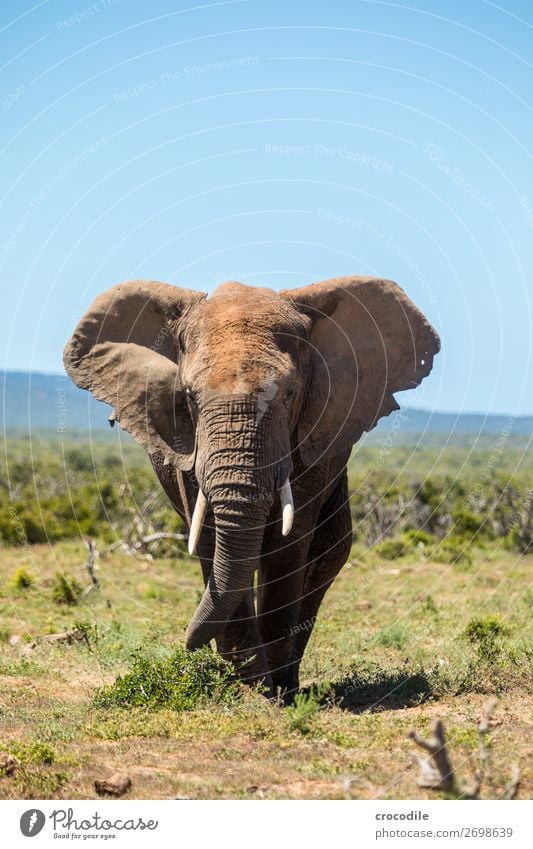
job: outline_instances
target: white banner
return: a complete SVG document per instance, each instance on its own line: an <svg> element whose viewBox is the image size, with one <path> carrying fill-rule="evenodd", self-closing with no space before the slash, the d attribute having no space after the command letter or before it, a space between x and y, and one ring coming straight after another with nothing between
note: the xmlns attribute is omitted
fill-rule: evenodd
<svg viewBox="0 0 533 849"><path fill-rule="evenodd" d="M57 847L69 841L81 845L109 845L118 847L183 846L189 849L203 849L210 846L255 849L295 846L307 849L341 846L345 849L365 849L369 847L471 847L504 847L525 849L532 846L531 822L533 803L526 801L475 802L457 801L260 801L8 801L0 802L1 831L0 844L8 849L15 847Z"/></svg>

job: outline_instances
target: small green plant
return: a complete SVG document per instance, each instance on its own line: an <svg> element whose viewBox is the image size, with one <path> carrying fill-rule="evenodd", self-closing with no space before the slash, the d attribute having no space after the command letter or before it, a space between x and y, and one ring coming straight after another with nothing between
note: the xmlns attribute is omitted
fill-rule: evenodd
<svg viewBox="0 0 533 849"><path fill-rule="evenodd" d="M422 611L426 613L434 614L438 614L438 608L432 596L428 594L424 597L421 607Z"/></svg>
<svg viewBox="0 0 533 849"><path fill-rule="evenodd" d="M408 640L408 632L406 626L398 623L395 623L387 627L381 629L376 636L375 640L377 644L387 648L391 648L402 649Z"/></svg>
<svg viewBox="0 0 533 849"><path fill-rule="evenodd" d="M434 543L435 541L434 537L429 533L421 529L410 529L403 534L402 537L406 544L413 546L417 546L421 544L424 546L428 546Z"/></svg>
<svg viewBox="0 0 533 849"><path fill-rule="evenodd" d="M48 765L52 764L58 759L55 750L49 744L39 741L27 741L29 742L11 743L0 746L17 758L21 764L43 764Z"/></svg>
<svg viewBox="0 0 533 849"><path fill-rule="evenodd" d="M24 568L19 568L11 577L9 581L9 585L13 590L20 591L26 590L34 586L35 580L33 576Z"/></svg>
<svg viewBox="0 0 533 849"><path fill-rule="evenodd" d="M295 695L294 702L287 709L287 714L290 728L304 734L310 733L310 722L322 707L322 702L324 698L330 690L330 686L326 684L312 686L307 692L300 692Z"/></svg>
<svg viewBox="0 0 533 849"><path fill-rule="evenodd" d="M496 616L489 616L484 618L474 618L470 620L465 629L465 635L471 644L476 644L479 660L484 661L489 661L494 660L501 651L501 643L500 638L509 634L509 628Z"/></svg>
<svg viewBox="0 0 533 849"><path fill-rule="evenodd" d="M448 537L432 550L431 555L437 563L449 564L468 569L472 566L472 558L468 550L470 543L458 537Z"/></svg>
<svg viewBox="0 0 533 849"><path fill-rule="evenodd" d="M117 678L114 683L98 689L94 697L94 704L101 708L136 706L155 710L167 708L177 711L186 711L211 704L226 705L235 703L241 698L242 689L235 677L235 668L216 655L207 647L191 652L178 645L168 657L162 659L148 655L145 650L140 649L131 653L131 671Z"/></svg>
<svg viewBox="0 0 533 849"><path fill-rule="evenodd" d="M387 560L394 560L400 558L406 551L409 546L402 538L394 538L387 539L380 542L374 546L374 551L381 557Z"/></svg>
<svg viewBox="0 0 533 849"><path fill-rule="evenodd" d="M71 576L57 572L53 589L53 598L56 603L71 606L79 604L83 590L83 588L77 580Z"/></svg>

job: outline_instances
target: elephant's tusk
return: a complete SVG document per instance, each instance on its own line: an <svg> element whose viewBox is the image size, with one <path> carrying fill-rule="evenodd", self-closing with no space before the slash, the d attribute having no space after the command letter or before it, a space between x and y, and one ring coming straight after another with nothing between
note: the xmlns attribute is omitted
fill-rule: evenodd
<svg viewBox="0 0 533 849"><path fill-rule="evenodd" d="M280 494L282 510L282 534L284 537L288 535L292 529L294 517L294 503L289 478L287 478L281 489Z"/></svg>
<svg viewBox="0 0 533 849"><path fill-rule="evenodd" d="M201 532L207 508L207 500L201 489L199 489L197 498L191 522L188 544L189 555L194 555L196 552L197 545Z"/></svg>

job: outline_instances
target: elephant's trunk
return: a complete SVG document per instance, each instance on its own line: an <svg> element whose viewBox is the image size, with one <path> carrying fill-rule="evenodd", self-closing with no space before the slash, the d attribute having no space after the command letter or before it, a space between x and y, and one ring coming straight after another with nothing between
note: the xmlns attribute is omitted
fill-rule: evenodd
<svg viewBox="0 0 533 849"><path fill-rule="evenodd" d="M198 648L219 635L236 611L246 592L252 587L254 574L259 565L264 529L276 492L287 477L290 460L283 456L272 420L272 413L268 410L258 422L257 406L248 401L225 403L205 412L199 427L199 449L196 469L202 491L207 498L214 514L216 538L213 566L204 594L187 630L186 643L188 649Z"/></svg>
<svg viewBox="0 0 533 849"><path fill-rule="evenodd" d="M252 586L254 571L258 568L264 527L257 525L245 529L241 523L233 527L220 525L215 516L216 528L216 541L213 567L202 599L188 627L186 635L186 646L190 649L198 648L218 636L232 617L246 592Z"/></svg>

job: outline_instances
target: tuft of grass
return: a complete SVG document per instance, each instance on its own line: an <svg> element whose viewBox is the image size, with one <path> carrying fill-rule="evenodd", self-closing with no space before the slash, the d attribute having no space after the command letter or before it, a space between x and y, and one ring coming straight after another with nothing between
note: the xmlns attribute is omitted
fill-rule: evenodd
<svg viewBox="0 0 533 849"><path fill-rule="evenodd" d="M50 765L56 762L57 758L57 754L53 747L46 743L39 740L34 741L30 741L24 742L13 742L0 744L0 749L4 749L17 758L20 764L26 765L31 764L39 764Z"/></svg>
<svg viewBox="0 0 533 849"><path fill-rule="evenodd" d="M376 544L373 549L378 556L388 560L394 560L399 558L406 553L410 543L406 543L404 539L397 537L392 537Z"/></svg>
<svg viewBox="0 0 533 849"><path fill-rule="evenodd" d="M484 618L474 618L470 620L465 629L465 634L470 642L478 644L488 642L494 642L497 637L503 636L509 634L509 629L498 616L488 616Z"/></svg>
<svg viewBox="0 0 533 849"><path fill-rule="evenodd" d="M79 604L83 590L81 584L74 578L64 573L57 572L55 577L55 581L53 589L53 598L56 603L71 606Z"/></svg>
<svg viewBox="0 0 533 849"><path fill-rule="evenodd" d="M24 568L21 567L11 576L8 582L9 587L16 591L24 591L34 586L35 582L33 575Z"/></svg>
<svg viewBox="0 0 533 849"><path fill-rule="evenodd" d="M32 660L23 657L12 662L4 662L0 660L0 675L11 676L15 677L22 676L41 677L46 675L50 670Z"/></svg>
<svg viewBox="0 0 533 849"><path fill-rule="evenodd" d="M132 707L145 707L155 710L167 708L177 711L187 711L210 705L235 705L242 697L242 689L235 676L235 668L215 654L207 647L191 652L180 646L176 646L167 658L150 657L142 648L131 653L131 669L125 674L118 677L114 683L98 689L94 696L94 705L99 708Z"/></svg>
<svg viewBox="0 0 533 849"><path fill-rule="evenodd" d="M423 612L438 615L439 611L437 606L433 598L430 594L426 594L423 601L421 605L421 609Z"/></svg>
<svg viewBox="0 0 533 849"><path fill-rule="evenodd" d="M388 648L402 649L405 645L408 639L408 631L405 625L396 623L389 626L382 628L375 637L375 642L383 647Z"/></svg>
<svg viewBox="0 0 533 849"><path fill-rule="evenodd" d="M484 618L474 618L469 621L464 632L467 639L476 646L479 661L492 661L501 653L502 649L501 638L508 635L510 633L509 629L498 616L488 616Z"/></svg>
<svg viewBox="0 0 533 849"><path fill-rule="evenodd" d="M309 733L311 729L310 724L312 720L323 706L323 701L332 688L327 684L313 685L306 691L299 692L295 695L293 703L288 707L286 711L290 728L304 734Z"/></svg>
<svg viewBox="0 0 533 849"><path fill-rule="evenodd" d="M470 546L470 542L459 537L449 537L439 543L439 545L432 549L430 556L438 563L448 564L460 567L465 570L471 569L473 562L472 557L468 550Z"/></svg>

